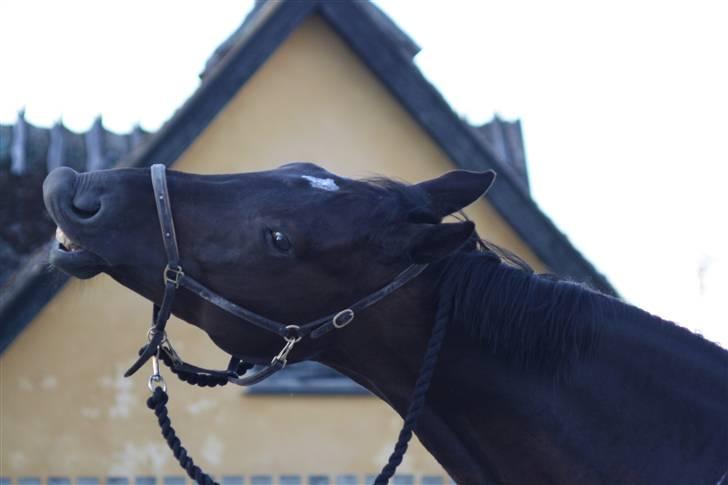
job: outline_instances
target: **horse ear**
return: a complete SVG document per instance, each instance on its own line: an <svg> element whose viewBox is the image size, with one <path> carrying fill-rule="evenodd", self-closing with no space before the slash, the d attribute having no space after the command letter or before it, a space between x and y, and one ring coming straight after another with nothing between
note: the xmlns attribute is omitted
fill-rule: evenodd
<svg viewBox="0 0 728 485"><path fill-rule="evenodd" d="M475 226L473 222L469 221L455 223L423 224L414 225L414 233L410 243L409 254L412 262L418 264L434 262L452 253L461 247L473 235Z"/></svg>
<svg viewBox="0 0 728 485"><path fill-rule="evenodd" d="M435 213L441 218L460 210L475 201L489 190L496 177L496 173L492 170L477 172L462 170L454 170L434 179L415 184L430 196Z"/></svg>

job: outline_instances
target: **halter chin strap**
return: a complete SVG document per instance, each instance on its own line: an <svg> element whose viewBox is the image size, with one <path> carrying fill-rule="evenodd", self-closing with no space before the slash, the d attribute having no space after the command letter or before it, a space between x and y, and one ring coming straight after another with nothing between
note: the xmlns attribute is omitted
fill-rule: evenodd
<svg viewBox="0 0 728 485"><path fill-rule="evenodd" d="M125 372L125 377L132 375L148 360L154 356L155 363L161 352L165 353L176 368L188 372L226 377L229 382L245 386L260 382L285 367L288 355L298 341L305 337L316 339L336 329L340 329L350 324L358 313L380 301L418 276L427 268L427 264L412 264L385 286L339 311L303 324L288 324L267 318L232 302L208 288L184 272L181 266L166 177L166 167L160 163L151 166L151 179L167 262L162 274L165 287L161 306L154 305L153 324L149 332L149 342L133 365ZM165 327L170 315L176 291L181 286L217 307L247 322L283 338L285 342L280 352L272 359L270 364L253 375L241 377L233 370L241 360L233 356L227 371L216 371L204 369L185 363L173 349L166 338Z"/></svg>

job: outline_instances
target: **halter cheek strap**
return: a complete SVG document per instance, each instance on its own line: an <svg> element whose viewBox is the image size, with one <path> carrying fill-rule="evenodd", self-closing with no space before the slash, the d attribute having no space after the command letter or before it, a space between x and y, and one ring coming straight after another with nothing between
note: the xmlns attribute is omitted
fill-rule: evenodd
<svg viewBox="0 0 728 485"><path fill-rule="evenodd" d="M154 358L155 370L158 366L157 359L163 354L176 370L202 376L214 376L226 378L228 382L245 386L260 382L285 367L289 353L304 336L316 339L336 329L340 329L350 324L358 313L373 305L414 279L427 268L427 264L412 264L385 286L361 299L344 309L303 324L287 324L267 318L228 300L186 274L181 266L166 177L166 167L160 163L151 166L151 177L157 211L167 263L162 273L165 288L161 305L154 306L153 324L149 332L149 342L133 365L125 372L125 377L132 375L150 358ZM227 371L208 370L185 363L174 350L166 337L165 328L170 315L176 291L179 287L183 287L208 302L244 321L283 338L285 342L282 349L265 368L253 375L240 376L234 370L241 360L233 356ZM150 388L155 376L161 379L156 371L150 380Z"/></svg>
<svg viewBox="0 0 728 485"><path fill-rule="evenodd" d="M166 324L171 314L172 306L176 292L180 285L183 272L179 264L179 254L171 209L164 165L153 165L151 172L151 177L158 218L162 234L162 239L167 259L167 264L163 271L163 279L165 286L161 305L153 307L152 327L149 333L149 342L138 358L126 372L123 376L128 377L132 375L151 358L156 355L165 338L165 331Z"/></svg>

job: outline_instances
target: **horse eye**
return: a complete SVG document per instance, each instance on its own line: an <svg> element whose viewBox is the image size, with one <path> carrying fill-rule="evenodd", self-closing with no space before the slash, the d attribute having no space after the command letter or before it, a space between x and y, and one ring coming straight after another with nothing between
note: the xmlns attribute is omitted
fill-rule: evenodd
<svg viewBox="0 0 728 485"><path fill-rule="evenodd" d="M290 241L285 234L279 231L272 231L271 236L273 244L277 249L283 252L287 252L291 249L292 245Z"/></svg>

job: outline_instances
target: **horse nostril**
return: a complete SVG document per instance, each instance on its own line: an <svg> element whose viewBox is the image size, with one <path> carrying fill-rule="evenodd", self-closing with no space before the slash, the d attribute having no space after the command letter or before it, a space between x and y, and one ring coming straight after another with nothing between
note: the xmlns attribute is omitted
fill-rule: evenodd
<svg viewBox="0 0 728 485"><path fill-rule="evenodd" d="M53 170L46 178L43 185L43 191L44 201L49 212L57 223L62 222L69 222L68 217L77 221L86 221L98 214L102 207L100 191L91 184L92 180L85 174L80 175L68 167L61 167Z"/></svg>
<svg viewBox="0 0 728 485"><path fill-rule="evenodd" d="M70 208L71 212L80 220L86 220L91 218L97 214L100 210L102 205L101 200L101 194L98 185L93 183L95 179L91 178L88 174L82 174L79 177L75 193L71 201Z"/></svg>
<svg viewBox="0 0 728 485"><path fill-rule="evenodd" d="M78 207L76 203L72 203L71 208L72 212L81 219L88 219L92 217L98 213L100 209L100 205L97 207L91 209Z"/></svg>

